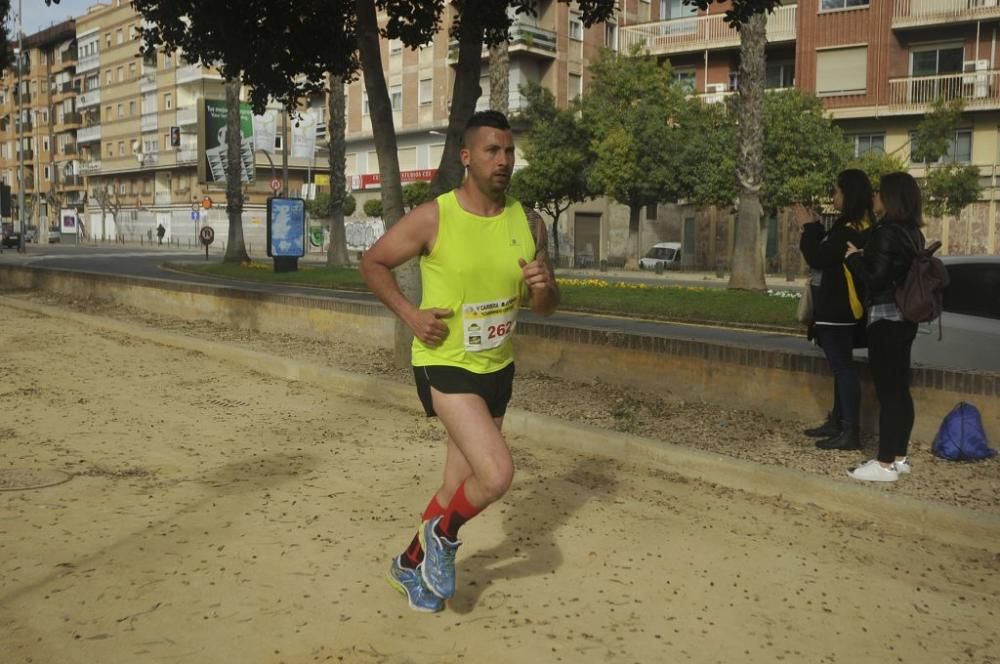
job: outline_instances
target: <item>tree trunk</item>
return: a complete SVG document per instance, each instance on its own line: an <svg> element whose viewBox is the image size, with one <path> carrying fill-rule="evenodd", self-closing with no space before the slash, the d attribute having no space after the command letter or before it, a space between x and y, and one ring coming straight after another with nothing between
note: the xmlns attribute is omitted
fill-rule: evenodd
<svg viewBox="0 0 1000 664"><path fill-rule="evenodd" d="M242 263L251 261L245 249L242 221L243 200L241 174L242 173L240 115L240 92L241 84L239 79L227 80L224 85L226 97L227 115L227 132L226 136L227 146L226 210L229 222L228 237L223 262L230 263Z"/></svg>
<svg viewBox="0 0 1000 664"><path fill-rule="evenodd" d="M483 27L477 11L463 13L459 42L459 55L455 70L455 78L445 144L438 170L431 185L431 193L434 198L457 187L462 183L464 176L464 169L461 164L459 154L465 125L475 110L476 103L481 93L479 82L481 67L483 40Z"/></svg>
<svg viewBox="0 0 1000 664"><path fill-rule="evenodd" d="M560 255L558 236L558 221L560 215L557 210L557 214L553 217L551 234L550 232L549 244L552 248L552 264L554 268L559 267Z"/></svg>
<svg viewBox="0 0 1000 664"><path fill-rule="evenodd" d="M403 215L403 199L392 110L384 75L380 45L380 37L374 0L356 0L357 14L358 46L365 86L368 96L370 115L379 167L381 184L382 217L388 231ZM420 304L420 285L418 263L414 258L397 268L394 272L397 283L404 296L410 301ZM410 365L412 334L406 325L397 319L395 327L394 358L397 366L402 368Z"/></svg>
<svg viewBox="0 0 1000 664"><path fill-rule="evenodd" d="M345 89L342 77L330 75L329 80L329 120L328 129L329 153L330 197L327 217L330 221L330 241L327 257L327 267L343 267L348 265L349 261L347 248L343 205L346 193L345 188L346 153L345 136L346 125L345 116Z"/></svg>
<svg viewBox="0 0 1000 664"><path fill-rule="evenodd" d="M504 41L490 49L489 69L490 91L489 107L506 115L509 113L509 85L510 67L508 42Z"/></svg>
<svg viewBox="0 0 1000 664"><path fill-rule="evenodd" d="M640 241L640 225L641 213L643 206L637 203L634 203L629 206L629 223L628 238L626 250L626 256L625 269L630 270L638 270L638 262L640 251L639 243Z"/></svg>
<svg viewBox="0 0 1000 664"><path fill-rule="evenodd" d="M729 289L766 290L764 271L764 256L766 237L766 221L763 217L760 199L760 191L763 178L763 98L767 13L755 13L740 30L741 49L740 53L739 88L741 116L740 128L741 142L738 170L740 189L734 236L734 244Z"/></svg>

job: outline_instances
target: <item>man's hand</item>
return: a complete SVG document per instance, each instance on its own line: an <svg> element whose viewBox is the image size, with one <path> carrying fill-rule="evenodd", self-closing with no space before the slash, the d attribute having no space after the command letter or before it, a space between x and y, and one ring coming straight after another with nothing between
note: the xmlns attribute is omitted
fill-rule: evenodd
<svg viewBox="0 0 1000 664"><path fill-rule="evenodd" d="M861 253L861 250L856 247L850 242L848 240L847 245L847 249L845 255L845 259L856 253Z"/></svg>
<svg viewBox="0 0 1000 664"><path fill-rule="evenodd" d="M533 293L541 294L548 290L553 284L553 282L550 271L544 263L536 259L529 263L520 257L518 260L521 268L524 280Z"/></svg>
<svg viewBox="0 0 1000 664"><path fill-rule="evenodd" d="M439 347L448 335L448 326L440 321L442 319L451 317L453 313L450 309L436 308L417 310L407 322L415 337L425 344L431 347Z"/></svg>

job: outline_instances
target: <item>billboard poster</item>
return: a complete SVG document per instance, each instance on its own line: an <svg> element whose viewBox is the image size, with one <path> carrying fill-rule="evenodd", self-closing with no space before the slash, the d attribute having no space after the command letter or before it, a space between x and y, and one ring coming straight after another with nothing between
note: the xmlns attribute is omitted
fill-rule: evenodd
<svg viewBox="0 0 1000 664"><path fill-rule="evenodd" d="M70 234L70 235L78 233L78 220L76 210L70 209L64 209L60 211L61 228L61 232L63 235Z"/></svg>
<svg viewBox="0 0 1000 664"><path fill-rule="evenodd" d="M275 144L277 132L277 112L273 110L267 110L264 115L258 116L253 116L253 126L255 149L262 150L271 153L275 152Z"/></svg>
<svg viewBox="0 0 1000 664"><path fill-rule="evenodd" d="M314 156L316 145L317 130L319 121L319 114L312 109L308 109L291 123L291 147L290 156L294 158L311 160Z"/></svg>
<svg viewBox="0 0 1000 664"><path fill-rule="evenodd" d="M305 245L307 236L305 206L305 201L300 198L268 198L267 228L267 252L269 257L303 257L305 253Z"/></svg>
<svg viewBox="0 0 1000 664"><path fill-rule="evenodd" d="M226 102L223 100L203 99L204 109L202 126L204 133L203 137L204 155L203 166L205 183L225 183L228 166L227 151ZM250 105L246 103L240 103L240 120L241 140L240 144L241 182L246 183L254 181L254 151L253 118Z"/></svg>

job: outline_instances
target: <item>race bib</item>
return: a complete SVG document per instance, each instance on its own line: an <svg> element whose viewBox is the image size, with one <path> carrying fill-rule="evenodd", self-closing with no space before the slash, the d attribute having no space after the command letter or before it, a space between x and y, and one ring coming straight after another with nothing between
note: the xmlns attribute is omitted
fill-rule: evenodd
<svg viewBox="0 0 1000 664"><path fill-rule="evenodd" d="M514 330L516 324L518 297L513 297L505 300L489 302L467 304L463 305L463 321L464 343L466 351L478 352L498 347L507 341Z"/></svg>

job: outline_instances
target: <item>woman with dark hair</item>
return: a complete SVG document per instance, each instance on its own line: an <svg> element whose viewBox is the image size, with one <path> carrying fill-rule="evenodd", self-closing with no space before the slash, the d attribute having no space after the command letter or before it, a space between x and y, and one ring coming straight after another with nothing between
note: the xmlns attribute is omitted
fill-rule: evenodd
<svg viewBox="0 0 1000 664"><path fill-rule="evenodd" d="M847 169L837 176L833 192L833 204L840 214L829 231L825 231L816 214L800 205L792 211L798 222L803 223L800 249L811 270L810 287L813 303L813 319L808 334L824 351L834 376L834 393L833 406L824 424L804 432L808 435L821 438L815 445L821 449L860 450L860 413L861 391L860 378L854 363L853 350L859 323L864 318L864 309L853 279L844 264L844 256L849 243L863 248L874 217L872 206L872 186L866 174L861 170Z"/></svg>
<svg viewBox="0 0 1000 664"><path fill-rule="evenodd" d="M900 474L911 473L907 452L914 419L914 409L910 389L910 355L918 324L904 320L896 304L895 294L897 287L905 278L917 251L925 247L925 239L920 229L922 222L921 192L915 179L907 173L897 172L883 176L874 197L874 207L879 219L863 251L850 244L845 258L852 273L866 285L869 308L868 341L870 370L880 406L878 456L847 472L853 478L866 481L896 481Z"/></svg>

